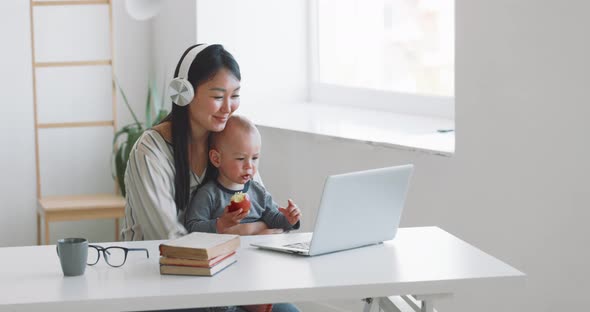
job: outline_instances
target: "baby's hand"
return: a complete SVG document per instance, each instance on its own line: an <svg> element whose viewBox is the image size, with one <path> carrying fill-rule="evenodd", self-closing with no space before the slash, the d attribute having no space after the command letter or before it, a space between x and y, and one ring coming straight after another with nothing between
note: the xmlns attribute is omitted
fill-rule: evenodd
<svg viewBox="0 0 590 312"><path fill-rule="evenodd" d="M247 213L242 210L244 209L239 209L235 211L231 212L228 211L229 205L224 208L224 212L221 217L217 218L217 233L224 233L227 229L239 224L241 220L247 216Z"/></svg>
<svg viewBox="0 0 590 312"><path fill-rule="evenodd" d="M288 200L288 204L287 208L279 207L279 211L287 218L288 222L292 225L296 224L300 219L301 215L301 212L299 208L295 205L291 199Z"/></svg>

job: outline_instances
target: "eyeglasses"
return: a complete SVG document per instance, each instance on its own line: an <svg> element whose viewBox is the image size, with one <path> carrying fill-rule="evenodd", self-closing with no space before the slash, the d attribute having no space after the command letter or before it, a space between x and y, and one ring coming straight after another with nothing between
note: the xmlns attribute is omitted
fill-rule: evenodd
<svg viewBox="0 0 590 312"><path fill-rule="evenodd" d="M127 257L129 251L145 251L147 255L147 258L149 258L149 251L145 248L128 248L116 246L113 246L105 248L101 246L97 245L88 245L88 256L87 265L91 266L97 264L100 259L101 252L102 253L107 264L113 267L120 267L125 264Z"/></svg>

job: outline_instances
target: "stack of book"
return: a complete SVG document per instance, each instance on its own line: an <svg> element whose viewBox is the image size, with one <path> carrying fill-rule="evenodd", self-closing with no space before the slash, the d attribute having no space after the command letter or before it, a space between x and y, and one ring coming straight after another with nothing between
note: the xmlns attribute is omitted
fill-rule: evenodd
<svg viewBox="0 0 590 312"><path fill-rule="evenodd" d="M236 251L240 245L240 240L238 235L221 234L194 232L185 236L172 240L167 241L159 245L160 257L160 274L186 275L212 276L227 267L236 262Z"/></svg>

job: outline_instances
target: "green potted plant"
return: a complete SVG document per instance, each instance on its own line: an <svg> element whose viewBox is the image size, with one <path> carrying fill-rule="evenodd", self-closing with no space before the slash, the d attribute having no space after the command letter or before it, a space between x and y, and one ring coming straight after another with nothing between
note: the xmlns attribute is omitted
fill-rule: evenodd
<svg viewBox="0 0 590 312"><path fill-rule="evenodd" d="M159 123L163 119L170 113L164 107L164 93L160 96L153 80L148 84L148 90L145 113L145 123L141 124L129 103L125 93L118 81L115 78L115 83L122 96L124 102L133 118L134 122L126 125L114 134L111 167L113 179L116 179L118 186L123 197L127 196L124 181L124 176L130 152L135 143L144 131Z"/></svg>

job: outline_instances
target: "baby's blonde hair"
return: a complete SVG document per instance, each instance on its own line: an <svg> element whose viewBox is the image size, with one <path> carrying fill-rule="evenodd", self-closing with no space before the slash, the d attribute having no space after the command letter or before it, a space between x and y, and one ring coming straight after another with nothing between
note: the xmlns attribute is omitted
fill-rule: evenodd
<svg viewBox="0 0 590 312"><path fill-rule="evenodd" d="M229 136L232 132L237 130L256 135L261 136L257 128L253 122L244 116L235 114L230 116L227 122L225 127L223 131L217 132L211 132L209 139L209 144L210 148L214 148L218 149L221 142Z"/></svg>

